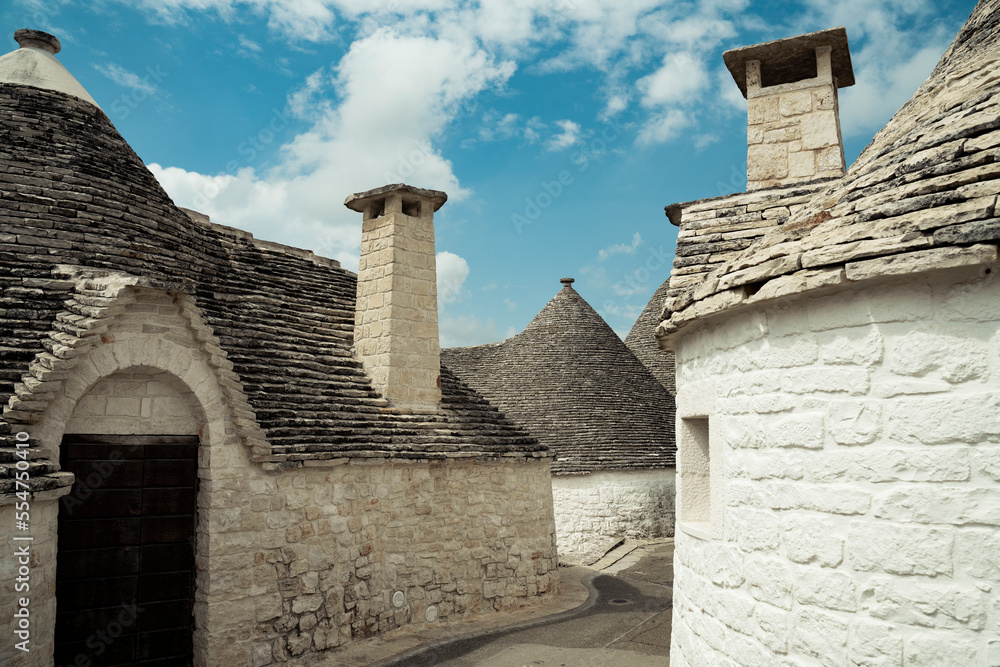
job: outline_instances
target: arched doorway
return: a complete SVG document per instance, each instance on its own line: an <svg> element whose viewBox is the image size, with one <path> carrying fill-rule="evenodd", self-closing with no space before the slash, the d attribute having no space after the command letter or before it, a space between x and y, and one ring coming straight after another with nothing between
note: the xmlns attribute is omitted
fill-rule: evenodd
<svg viewBox="0 0 1000 667"><path fill-rule="evenodd" d="M59 510L55 663L61 665L91 664L96 665L192 665L195 534L197 524L198 460L198 425L189 407L193 395L171 375L146 369L133 369L101 379L78 401L60 446L60 467L77 475L72 492L61 499Z"/></svg>

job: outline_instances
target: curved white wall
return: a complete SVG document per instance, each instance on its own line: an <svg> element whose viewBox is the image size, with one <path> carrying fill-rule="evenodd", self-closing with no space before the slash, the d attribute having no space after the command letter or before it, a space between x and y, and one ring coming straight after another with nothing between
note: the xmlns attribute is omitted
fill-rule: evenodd
<svg viewBox="0 0 1000 667"><path fill-rule="evenodd" d="M672 536L674 524L675 469L663 469L596 472L584 475L558 475L552 477L552 486L559 560L568 564L590 564L600 559L610 548L623 539L647 539Z"/></svg>
<svg viewBox="0 0 1000 667"><path fill-rule="evenodd" d="M995 265L988 275L983 268L941 271L763 304L691 329L676 340L677 359L680 513L685 511L685 449L683 421L707 417L711 443L711 497L720 520L679 527L676 537L672 665L795 665L967 666L1000 664L1000 276Z"/></svg>

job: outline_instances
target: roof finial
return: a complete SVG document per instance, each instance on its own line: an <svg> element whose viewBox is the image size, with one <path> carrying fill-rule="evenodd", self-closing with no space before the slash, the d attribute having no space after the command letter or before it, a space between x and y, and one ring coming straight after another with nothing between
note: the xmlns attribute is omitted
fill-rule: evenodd
<svg viewBox="0 0 1000 667"><path fill-rule="evenodd" d="M559 280L561 281L560 282L567 287L571 287L571 285L575 282L575 278L563 278Z"/></svg>
<svg viewBox="0 0 1000 667"><path fill-rule="evenodd" d="M48 52L53 55L61 51L61 45L59 39L53 35L39 30L29 29L17 29L14 34L14 38L22 48L37 48Z"/></svg>

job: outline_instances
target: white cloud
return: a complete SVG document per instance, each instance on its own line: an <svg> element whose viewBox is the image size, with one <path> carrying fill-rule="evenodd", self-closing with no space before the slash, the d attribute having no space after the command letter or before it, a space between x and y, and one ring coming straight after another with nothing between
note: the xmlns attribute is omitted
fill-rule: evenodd
<svg viewBox="0 0 1000 667"><path fill-rule="evenodd" d="M938 45L924 47L905 61L893 63L872 63L856 71L856 86L843 89L840 93L841 126L843 134L849 136L870 133L884 126L888 120L905 102L909 100L933 69L945 47Z"/></svg>
<svg viewBox="0 0 1000 667"><path fill-rule="evenodd" d="M533 144L539 141L542 132L546 128L546 124L537 116L525 119L520 114L508 113L501 116L496 110L492 109L483 114L482 125L478 132L479 139L486 142L503 140L515 138L521 138L528 144Z"/></svg>
<svg viewBox="0 0 1000 667"><path fill-rule="evenodd" d="M560 120L555 123L562 131L558 134L551 137L546 143L547 150L552 151L559 151L564 150L574 145L580 141L581 125L570 120Z"/></svg>
<svg viewBox="0 0 1000 667"><path fill-rule="evenodd" d="M793 29L800 29L804 26L845 26L851 47L856 84L839 92L842 129L845 135L869 134L883 126L889 119L915 92L929 74L952 39L957 25L950 26L939 20L931 20L939 9L932 0L843 0L833 3L822 0L806 0L807 11L800 13Z"/></svg>
<svg viewBox="0 0 1000 667"><path fill-rule="evenodd" d="M677 136L681 130L692 124L692 119L684 112L678 109L670 109L655 116L642 127L636 139L636 143L640 145L651 145L665 142Z"/></svg>
<svg viewBox="0 0 1000 667"><path fill-rule="evenodd" d="M258 53L262 50L259 44L242 34L238 35L238 42L241 47L246 50L251 52Z"/></svg>
<svg viewBox="0 0 1000 667"><path fill-rule="evenodd" d="M444 190L455 200L467 195L448 161L433 146L432 140L443 131L462 101L488 87L502 85L513 72L513 63L499 63L472 44L401 35L389 29L381 29L354 44L336 67L332 85L339 97L339 105L318 105L311 128L282 145L277 166L264 174L248 167L228 175L210 175L151 164L151 168L177 204L205 212L216 222L244 228L263 239L276 239L339 259L348 269L356 269L361 217L342 206L345 195L402 180L418 186ZM293 97L289 106L303 110L310 95L300 98ZM385 91L393 91L393 99L405 99L407 104L386 104ZM315 92L321 85L310 77L303 90Z"/></svg>
<svg viewBox="0 0 1000 667"><path fill-rule="evenodd" d="M484 344L499 341L512 336L516 333L511 326L503 335L493 319L489 318L484 322L473 316L464 315L455 317L442 317L439 322L439 332L440 344L442 348Z"/></svg>
<svg viewBox="0 0 1000 667"><path fill-rule="evenodd" d="M622 254L634 254L639 246L643 243L640 233L636 232L633 237L632 242L628 244L623 243L614 244L598 251L598 261L604 261L613 255Z"/></svg>
<svg viewBox="0 0 1000 667"><path fill-rule="evenodd" d="M118 85L148 94L154 94L157 90L156 86L151 83L147 77L142 77L114 63L109 63L105 65L93 65L96 70Z"/></svg>
<svg viewBox="0 0 1000 667"><path fill-rule="evenodd" d="M720 141L720 137L715 134L699 134L692 139L696 150L700 152L710 145Z"/></svg>
<svg viewBox="0 0 1000 667"><path fill-rule="evenodd" d="M467 261L459 255L447 251L437 252L436 258L437 280L437 291L439 311L443 312L446 306L463 300L469 293L464 289L464 284L469 274L469 267Z"/></svg>
<svg viewBox="0 0 1000 667"><path fill-rule="evenodd" d="M652 74L640 79L636 85L643 94L641 104L645 107L657 107L674 104L690 104L698 99L707 82L707 76L701 59L685 51L668 53L664 58L661 67Z"/></svg>

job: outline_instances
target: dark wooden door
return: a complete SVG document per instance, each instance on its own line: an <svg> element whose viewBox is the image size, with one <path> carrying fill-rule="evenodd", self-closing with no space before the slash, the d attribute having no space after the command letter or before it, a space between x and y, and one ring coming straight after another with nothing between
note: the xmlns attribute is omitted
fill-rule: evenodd
<svg viewBox="0 0 1000 667"><path fill-rule="evenodd" d="M192 649L198 437L194 436L115 436L65 435L61 449L62 469L76 474L73 491L61 499L59 508L55 664L186 666L192 664ZM81 655L91 662L78 661Z"/></svg>

